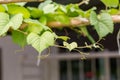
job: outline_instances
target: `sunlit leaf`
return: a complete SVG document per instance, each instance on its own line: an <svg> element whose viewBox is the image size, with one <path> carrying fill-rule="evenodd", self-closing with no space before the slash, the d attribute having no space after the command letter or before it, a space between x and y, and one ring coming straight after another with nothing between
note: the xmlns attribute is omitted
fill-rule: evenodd
<svg viewBox="0 0 120 80"><path fill-rule="evenodd" d="M7 26L7 25L9 21L9 15L5 13L0 13L0 36L7 32L10 26Z"/></svg>
<svg viewBox="0 0 120 80"><path fill-rule="evenodd" d="M54 44L54 36L51 32L47 31L45 32L40 36L34 33L30 33L27 38L27 43L31 45L40 53L44 50L50 46L53 46Z"/></svg>
<svg viewBox="0 0 120 80"><path fill-rule="evenodd" d="M21 14L16 14L16 15L12 17L7 25L11 27L15 30L17 30L20 26L22 23L23 19L23 15Z"/></svg>
<svg viewBox="0 0 120 80"><path fill-rule="evenodd" d="M39 9L43 9L44 7L52 2L52 0L46 0L38 6Z"/></svg>

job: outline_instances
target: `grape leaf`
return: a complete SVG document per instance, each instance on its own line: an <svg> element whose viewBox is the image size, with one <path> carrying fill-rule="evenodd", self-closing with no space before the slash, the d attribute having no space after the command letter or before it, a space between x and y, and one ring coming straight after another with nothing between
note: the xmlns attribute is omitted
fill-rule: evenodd
<svg viewBox="0 0 120 80"><path fill-rule="evenodd" d="M8 9L8 13L12 14L12 15L20 13L23 14L24 19L25 18L29 18L30 16L30 14L28 10L24 7L17 5L13 4L9 4L7 5Z"/></svg>
<svg viewBox="0 0 120 80"><path fill-rule="evenodd" d="M30 19L26 19L23 21L29 24L34 24L38 25L44 29L44 30L48 30L52 32L52 30L48 27L44 25L37 20Z"/></svg>
<svg viewBox="0 0 120 80"><path fill-rule="evenodd" d="M32 7L28 7L28 9L30 12L31 17L36 18L40 18L40 17L43 13L43 11L37 8Z"/></svg>
<svg viewBox="0 0 120 80"><path fill-rule="evenodd" d="M6 11L4 7L2 6L4 5L0 5L0 12L5 12Z"/></svg>
<svg viewBox="0 0 120 80"><path fill-rule="evenodd" d="M22 23L23 19L23 15L21 14L16 14L16 15L12 17L7 25L11 27L15 30L17 30L20 26Z"/></svg>
<svg viewBox="0 0 120 80"><path fill-rule="evenodd" d="M8 24L9 20L9 15L5 13L2 13L1 11L0 16L0 36L7 32L9 28L9 26L5 26Z"/></svg>
<svg viewBox="0 0 120 80"><path fill-rule="evenodd" d="M38 34L34 33L30 33L27 37L27 43L30 44L40 53L45 49L49 47L50 46L54 45L54 37L53 33L52 33L48 31L44 32L40 37Z"/></svg>
<svg viewBox="0 0 120 80"><path fill-rule="evenodd" d="M69 52L70 51L78 47L77 43L75 42L70 43L70 44L66 42L63 42L63 44L68 50L69 48Z"/></svg>
<svg viewBox="0 0 120 80"><path fill-rule="evenodd" d="M71 4L66 6L67 11L67 15L71 17L75 17L79 16L79 12L77 11L80 11L79 6L74 4Z"/></svg>
<svg viewBox="0 0 120 80"><path fill-rule="evenodd" d="M41 33L43 29L40 25L34 24L29 24L27 30L29 32L33 32L39 34Z"/></svg>
<svg viewBox="0 0 120 80"><path fill-rule="evenodd" d="M115 9L111 8L113 9L109 9L108 12L109 14L114 15L118 14L119 12L119 10Z"/></svg>
<svg viewBox="0 0 120 80"><path fill-rule="evenodd" d="M52 2L52 0L46 0L38 6L39 9L43 9L44 7Z"/></svg>
<svg viewBox="0 0 120 80"><path fill-rule="evenodd" d="M57 15L57 13L54 17L55 20L60 22L64 24L69 24L70 22L70 18L68 16L64 15Z"/></svg>
<svg viewBox="0 0 120 80"><path fill-rule="evenodd" d="M9 20L9 15L5 13L0 13L0 35L2 35L8 31L11 26L14 30L15 30L19 28L22 23L23 17L22 19L22 14L17 14L10 19Z"/></svg>
<svg viewBox="0 0 120 80"><path fill-rule="evenodd" d="M112 33L114 29L113 24L113 22L111 16L107 13L101 13L98 17L94 11L92 11L90 15L90 22L93 26L94 25L95 28L99 36L99 38L101 38L105 36L109 33Z"/></svg>
<svg viewBox="0 0 120 80"><path fill-rule="evenodd" d="M27 35L24 34L24 33L17 31L13 30L12 33L12 38L13 42L17 44L21 47L23 47L27 44L26 39Z"/></svg>
<svg viewBox="0 0 120 80"><path fill-rule="evenodd" d="M119 3L119 0L100 0L108 7L117 7Z"/></svg>
<svg viewBox="0 0 120 80"><path fill-rule="evenodd" d="M39 22L40 22L45 25L47 24L47 20L46 16L41 16L39 20Z"/></svg>
<svg viewBox="0 0 120 80"><path fill-rule="evenodd" d="M54 4L50 4L46 5L43 9L43 11L45 14L50 13L56 12L54 11L59 7L54 5Z"/></svg>

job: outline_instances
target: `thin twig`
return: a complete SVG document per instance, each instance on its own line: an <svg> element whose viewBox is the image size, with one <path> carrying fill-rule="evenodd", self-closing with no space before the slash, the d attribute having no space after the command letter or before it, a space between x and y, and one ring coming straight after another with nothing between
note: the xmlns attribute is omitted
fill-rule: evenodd
<svg viewBox="0 0 120 80"><path fill-rule="evenodd" d="M26 35L29 33L25 32L24 32L20 30L15 30L22 33Z"/></svg>

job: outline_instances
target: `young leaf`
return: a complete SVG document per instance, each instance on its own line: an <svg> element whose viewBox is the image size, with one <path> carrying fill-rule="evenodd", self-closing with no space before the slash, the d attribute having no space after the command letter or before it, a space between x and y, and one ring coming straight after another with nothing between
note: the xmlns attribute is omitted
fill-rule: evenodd
<svg viewBox="0 0 120 80"><path fill-rule="evenodd" d="M0 16L0 36L4 34L8 31L9 27L10 26L5 26L8 24L9 20L9 15L5 13L2 13L1 11Z"/></svg>
<svg viewBox="0 0 120 80"><path fill-rule="evenodd" d="M65 36L57 36L58 39L62 39L62 40L66 41L71 38L68 38L70 37Z"/></svg>
<svg viewBox="0 0 120 80"><path fill-rule="evenodd" d="M92 13L91 11L90 18L90 22L93 26L94 25L95 28L99 36L99 38L101 38L105 36L109 33L112 33L114 29L113 24L113 22L111 16L107 13L101 13L99 16L99 18L94 11Z"/></svg>
<svg viewBox="0 0 120 80"><path fill-rule="evenodd" d="M45 49L49 47L50 46L54 45L54 37L53 33L52 33L48 31L45 32L40 36L35 33L30 33L27 38L27 43L30 44L40 53Z"/></svg>
<svg viewBox="0 0 120 80"><path fill-rule="evenodd" d="M108 7L117 7L119 3L119 0L100 0Z"/></svg>
<svg viewBox="0 0 120 80"><path fill-rule="evenodd" d="M13 42L17 44L21 47L23 47L27 44L26 39L27 35L24 34L24 33L17 31L13 30L12 33L12 38Z"/></svg>
<svg viewBox="0 0 120 80"><path fill-rule="evenodd" d="M70 51L78 47L77 43L75 42L70 43L70 44L66 42L63 42L63 44L68 50L69 48L69 52Z"/></svg>

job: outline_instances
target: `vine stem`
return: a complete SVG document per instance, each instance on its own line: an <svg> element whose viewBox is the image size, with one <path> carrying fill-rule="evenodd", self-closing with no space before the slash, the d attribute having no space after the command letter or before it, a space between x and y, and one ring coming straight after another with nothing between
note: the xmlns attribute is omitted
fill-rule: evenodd
<svg viewBox="0 0 120 80"><path fill-rule="evenodd" d="M26 35L29 33L25 32L24 32L20 30L15 30L22 33Z"/></svg>
<svg viewBox="0 0 120 80"><path fill-rule="evenodd" d="M83 0L82 2L78 3L79 6L83 4L88 4L90 0Z"/></svg>

